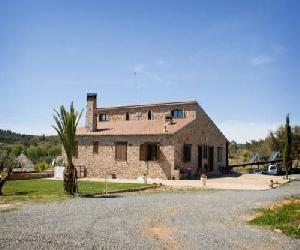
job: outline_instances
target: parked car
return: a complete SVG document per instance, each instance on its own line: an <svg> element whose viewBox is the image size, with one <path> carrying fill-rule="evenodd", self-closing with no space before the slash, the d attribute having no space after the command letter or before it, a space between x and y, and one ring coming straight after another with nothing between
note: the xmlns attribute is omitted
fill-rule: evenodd
<svg viewBox="0 0 300 250"><path fill-rule="evenodd" d="M249 173L254 174L261 174L262 172L262 170L260 169L251 169L250 168Z"/></svg>
<svg viewBox="0 0 300 250"><path fill-rule="evenodd" d="M263 174L274 175L279 175L283 173L282 168L281 166L275 165L271 165L264 167L262 171Z"/></svg>

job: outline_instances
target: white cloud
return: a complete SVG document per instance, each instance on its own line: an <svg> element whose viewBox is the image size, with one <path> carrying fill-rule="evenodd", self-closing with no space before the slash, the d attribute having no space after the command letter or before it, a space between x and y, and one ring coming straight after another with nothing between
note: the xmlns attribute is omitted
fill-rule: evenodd
<svg viewBox="0 0 300 250"><path fill-rule="evenodd" d="M224 134L227 138L229 141L234 140L238 142L239 143L245 143L246 141L262 139L266 137L270 131L274 131L282 124L278 123L258 122L252 122L240 121L228 120L230 121L226 121L219 123L219 127Z"/></svg>
<svg viewBox="0 0 300 250"><path fill-rule="evenodd" d="M274 62L274 58L268 55L260 55L253 57L250 61L251 65L256 66L265 64L269 64Z"/></svg>

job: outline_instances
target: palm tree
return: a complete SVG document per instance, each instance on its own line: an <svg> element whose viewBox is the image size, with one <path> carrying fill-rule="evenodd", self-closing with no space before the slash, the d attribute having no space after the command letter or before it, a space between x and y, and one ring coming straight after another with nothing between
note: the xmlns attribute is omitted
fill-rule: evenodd
<svg viewBox="0 0 300 250"><path fill-rule="evenodd" d="M71 111L67 112L64 106L60 106L60 112L54 110L56 114L53 117L57 126L53 125L52 126L58 134L60 139L63 146L64 151L66 155L67 161L64 172L64 191L70 194L73 194L77 192L77 180L76 169L73 164L72 160L73 156L73 153L75 149L75 140L76 130L77 126L82 114L83 110L80 113L74 110L73 101L70 106L70 110Z"/></svg>

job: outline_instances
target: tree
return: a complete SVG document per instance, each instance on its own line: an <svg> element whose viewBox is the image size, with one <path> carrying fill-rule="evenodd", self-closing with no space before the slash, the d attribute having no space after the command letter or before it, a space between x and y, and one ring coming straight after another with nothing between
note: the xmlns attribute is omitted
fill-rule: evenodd
<svg viewBox="0 0 300 250"><path fill-rule="evenodd" d="M77 192L77 183L76 170L73 164L72 158L75 147L75 138L76 130L77 126L82 114L83 110L80 113L74 110L73 101L70 106L70 110L71 111L67 112L64 106L60 106L60 111L53 110L57 113L53 117L55 121L56 125L52 125L58 134L66 155L67 161L64 172L64 191L70 194L73 194Z"/></svg>
<svg viewBox="0 0 300 250"><path fill-rule="evenodd" d="M0 174L2 173L3 175L0 179L0 195L3 195L2 190L3 187L5 183L8 179L11 174L13 168L19 167L20 165L19 163L13 155L12 153L11 153L7 150L1 150L0 153Z"/></svg>
<svg viewBox="0 0 300 250"><path fill-rule="evenodd" d="M296 165L297 168L299 166L300 154L300 126L294 126L292 130L292 158L297 160L295 165Z"/></svg>
<svg viewBox="0 0 300 250"><path fill-rule="evenodd" d="M287 115L286 118L285 130L284 143L283 159L284 165L286 169L286 178L288 178L288 170L291 168L292 164L291 153L292 137L291 132L291 128L289 124L289 115Z"/></svg>
<svg viewBox="0 0 300 250"><path fill-rule="evenodd" d="M236 141L232 140L229 145L229 154L230 158L232 158L236 157L238 150L238 146Z"/></svg>

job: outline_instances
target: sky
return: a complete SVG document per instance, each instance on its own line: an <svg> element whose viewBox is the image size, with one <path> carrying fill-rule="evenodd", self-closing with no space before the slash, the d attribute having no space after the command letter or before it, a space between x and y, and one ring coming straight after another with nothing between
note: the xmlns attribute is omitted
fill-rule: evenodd
<svg viewBox="0 0 300 250"><path fill-rule="evenodd" d="M98 106L106 107L114 105L120 105L182 100L197 100L229 140L235 140L240 143L264 137L285 122L285 114L289 113L292 125L300 124L299 98L300 94L300 0L218 1L177 1L173 0L157 1L145 1L57 0L0 0L0 128L28 134L53 134L53 109L63 105L69 105L72 100L78 110L85 108L87 92L98 92ZM84 115L81 124L85 122Z"/></svg>

